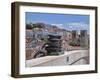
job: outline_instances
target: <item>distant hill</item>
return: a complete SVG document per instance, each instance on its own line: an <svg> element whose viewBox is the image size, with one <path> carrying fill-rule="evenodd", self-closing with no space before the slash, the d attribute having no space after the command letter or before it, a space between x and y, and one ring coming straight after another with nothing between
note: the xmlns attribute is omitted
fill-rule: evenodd
<svg viewBox="0 0 100 80"><path fill-rule="evenodd" d="M38 22L40 23L34 23L26 24L26 29L41 28L49 30L50 29L55 29L61 31L66 31L71 32L65 29L62 29L55 25L48 24L42 23Z"/></svg>

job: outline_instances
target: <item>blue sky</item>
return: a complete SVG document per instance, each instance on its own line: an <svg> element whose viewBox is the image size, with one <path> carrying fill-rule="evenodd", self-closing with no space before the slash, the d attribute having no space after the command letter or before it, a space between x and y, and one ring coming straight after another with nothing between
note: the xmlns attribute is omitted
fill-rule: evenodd
<svg viewBox="0 0 100 80"><path fill-rule="evenodd" d="M89 31L89 26L90 22L89 24L90 20L89 21L90 17L89 15L84 15L70 14L61 14L47 13L40 13L26 12L26 23L39 23L37 22L43 23L55 25L57 25L61 28L63 28L69 30L76 30L85 29Z"/></svg>

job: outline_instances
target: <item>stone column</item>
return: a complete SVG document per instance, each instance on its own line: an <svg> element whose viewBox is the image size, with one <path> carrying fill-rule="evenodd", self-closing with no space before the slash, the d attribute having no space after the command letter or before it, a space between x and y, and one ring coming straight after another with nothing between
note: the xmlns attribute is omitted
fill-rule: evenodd
<svg viewBox="0 0 100 80"><path fill-rule="evenodd" d="M89 37L87 34L87 30L81 30L80 33L80 42L81 46L86 47L88 47L89 43L88 45L88 38L89 40L88 36Z"/></svg>

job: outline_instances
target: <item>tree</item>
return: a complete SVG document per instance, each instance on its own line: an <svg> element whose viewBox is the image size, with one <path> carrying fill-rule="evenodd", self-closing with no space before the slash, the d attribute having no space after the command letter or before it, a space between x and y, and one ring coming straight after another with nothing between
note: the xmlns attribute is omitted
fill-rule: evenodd
<svg viewBox="0 0 100 80"><path fill-rule="evenodd" d="M30 24L26 24L26 29L32 29L32 26Z"/></svg>
<svg viewBox="0 0 100 80"><path fill-rule="evenodd" d="M45 24L41 23L37 23L32 25L34 26L31 28L44 28L45 26Z"/></svg>

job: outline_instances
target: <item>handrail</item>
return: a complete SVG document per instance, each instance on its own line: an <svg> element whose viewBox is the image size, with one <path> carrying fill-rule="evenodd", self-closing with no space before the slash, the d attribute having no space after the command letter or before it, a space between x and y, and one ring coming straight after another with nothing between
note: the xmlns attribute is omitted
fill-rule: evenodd
<svg viewBox="0 0 100 80"><path fill-rule="evenodd" d="M79 61L79 60L88 58L90 56L85 56L87 57L82 57L78 59L70 64L68 65L72 65Z"/></svg>

